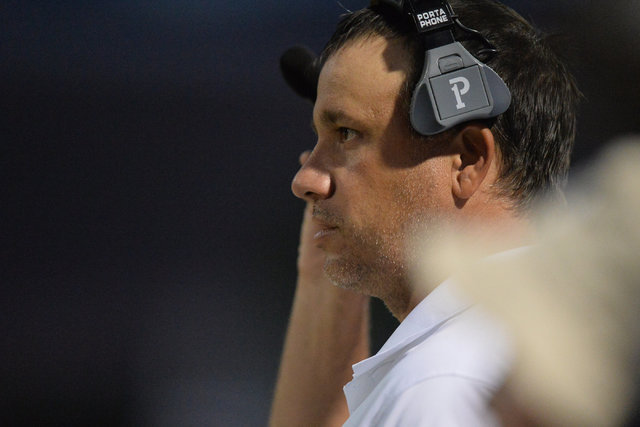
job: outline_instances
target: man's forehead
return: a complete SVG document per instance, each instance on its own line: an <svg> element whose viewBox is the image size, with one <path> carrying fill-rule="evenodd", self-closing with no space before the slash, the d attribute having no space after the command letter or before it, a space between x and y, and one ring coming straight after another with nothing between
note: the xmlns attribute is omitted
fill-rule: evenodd
<svg viewBox="0 0 640 427"><path fill-rule="evenodd" d="M335 66L336 64L351 67L351 72L356 72L360 69L376 70L385 73L406 73L410 66L410 59L408 51L404 48L403 43L398 39L390 39L377 35L369 35L360 37L348 41L331 55L327 59L321 70L322 73L328 65Z"/></svg>
<svg viewBox="0 0 640 427"><path fill-rule="evenodd" d="M389 41L381 37L369 37L349 42L327 59L321 71L318 83L318 96L315 107L326 107L331 110L342 110L351 107L376 110L382 108L391 108L395 103L406 80L408 64L408 55L397 41Z"/></svg>

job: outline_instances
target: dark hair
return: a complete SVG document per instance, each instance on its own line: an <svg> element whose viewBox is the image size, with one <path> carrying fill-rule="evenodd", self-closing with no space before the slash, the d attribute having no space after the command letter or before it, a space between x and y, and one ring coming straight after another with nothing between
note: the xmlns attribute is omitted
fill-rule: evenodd
<svg viewBox="0 0 640 427"><path fill-rule="evenodd" d="M478 58L496 71L503 79L511 91L512 101L510 108L495 121L492 128L501 155L500 176L497 183L499 192L511 198L519 209L527 209L540 197L562 197L562 189L566 183L576 126L576 112L580 95L572 75L552 49L547 38L513 10L493 0L451 0L450 3L464 25L479 31L496 47L499 53L489 58L478 53ZM402 40L405 47L415 60L408 74L405 97L408 117L410 99L423 67L424 49L422 43L405 20L395 19L377 9L363 9L343 16L320 58L321 64L349 41L374 36ZM472 54L476 54L483 46L477 41L458 38Z"/></svg>

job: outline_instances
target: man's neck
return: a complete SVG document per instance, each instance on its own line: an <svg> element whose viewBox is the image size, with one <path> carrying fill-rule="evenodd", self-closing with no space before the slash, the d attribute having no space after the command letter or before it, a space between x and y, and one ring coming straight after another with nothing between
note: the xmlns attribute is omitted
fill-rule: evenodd
<svg viewBox="0 0 640 427"><path fill-rule="evenodd" d="M425 259L430 259L445 252L456 254L451 256L453 261L446 264L464 266L479 259L520 247L530 245L534 240L533 226L527 217L511 213L498 216L490 220L474 221L468 222L461 226L451 227L440 236L434 239L429 239L427 243L419 242L415 245L414 272L412 279L408 281L410 285L404 305L397 304L395 311L388 305L395 317L401 322L407 317L409 313L441 283L455 273L455 269L446 273L433 271L426 272L421 266ZM453 247L464 248L464 254L449 249Z"/></svg>

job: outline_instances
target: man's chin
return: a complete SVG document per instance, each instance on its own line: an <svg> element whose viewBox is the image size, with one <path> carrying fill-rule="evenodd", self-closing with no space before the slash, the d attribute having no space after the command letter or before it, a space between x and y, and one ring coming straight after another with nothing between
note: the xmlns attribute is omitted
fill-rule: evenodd
<svg viewBox="0 0 640 427"><path fill-rule="evenodd" d="M336 256L327 255L327 256L324 266L324 272L328 279L336 286L340 288L358 291L362 292L363 274L363 269L361 265L357 263L349 262Z"/></svg>

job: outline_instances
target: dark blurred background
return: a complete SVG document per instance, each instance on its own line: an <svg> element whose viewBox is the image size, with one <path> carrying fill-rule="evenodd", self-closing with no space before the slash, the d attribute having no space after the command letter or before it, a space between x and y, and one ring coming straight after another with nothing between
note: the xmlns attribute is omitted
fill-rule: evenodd
<svg viewBox="0 0 640 427"><path fill-rule="evenodd" d="M65 425L234 426L265 425L294 286L297 237L302 205L288 190L300 152L315 143L309 128L311 105L292 94L279 75L278 58L287 47L302 43L319 52L343 10L337 1L272 0L264 2L204 0L65 0L53 1L3 0L0 11L0 425ZM614 136L640 131L640 45L635 24L640 17L638 1L595 1L573 0L542 2L504 1L545 30L560 34L558 47L570 63L584 94L574 162L578 171ZM380 346L394 325L384 308L375 304L375 346ZM368 1L341 0L345 8L359 9Z"/></svg>

